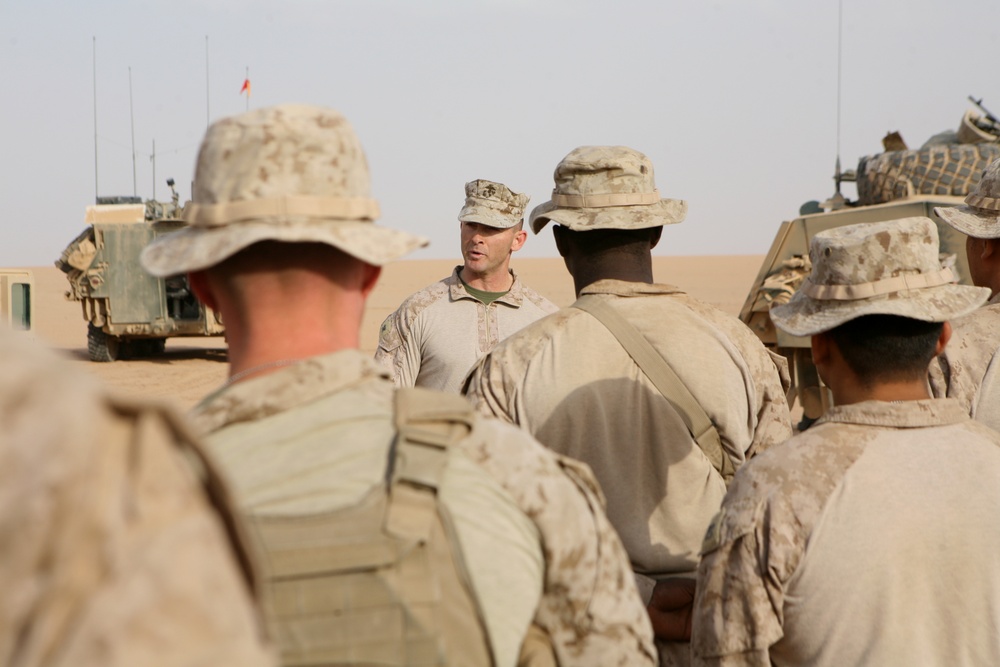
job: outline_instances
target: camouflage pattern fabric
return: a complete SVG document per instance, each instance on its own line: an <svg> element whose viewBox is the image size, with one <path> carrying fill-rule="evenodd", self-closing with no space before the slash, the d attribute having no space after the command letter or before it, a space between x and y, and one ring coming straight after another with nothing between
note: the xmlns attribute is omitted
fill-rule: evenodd
<svg viewBox="0 0 1000 667"><path fill-rule="evenodd" d="M227 531L222 518L233 519L232 511L205 487L187 458L197 446L171 409L112 395L91 376L76 371L43 350L5 331L0 331L0 575L0 663L12 667L194 667L200 665L272 666L275 658L265 646L251 589L252 573L241 568L239 534Z"/></svg>
<svg viewBox="0 0 1000 667"><path fill-rule="evenodd" d="M957 400L930 400L893 402L870 401L833 408L806 432L748 462L737 474L721 509L704 538L694 611L692 645L696 665L715 665L996 664L1000 657L1000 642L991 623L981 622L1000 613L1000 537L994 522L1000 507L1000 435L969 419Z"/></svg>
<svg viewBox="0 0 1000 667"><path fill-rule="evenodd" d="M456 393L460 392L462 380L476 361L495 347L497 343L525 326L559 309L555 305L521 282L512 270L513 283L509 292L489 305L485 305L467 292L459 277L460 265L450 276L410 296L381 325L375 360L390 373L398 387L422 387Z"/></svg>
<svg viewBox="0 0 1000 667"><path fill-rule="evenodd" d="M555 186L551 200L534 208L529 217L531 229L537 234L550 220L574 231L584 231L600 229L640 229L678 223L685 219L688 204L682 200L661 198L655 184L652 162L643 154L631 148L620 146L585 146L572 150L557 166L554 174Z"/></svg>
<svg viewBox="0 0 1000 667"><path fill-rule="evenodd" d="M788 303L771 308L770 314L774 325L793 335L807 336L829 330L852 319L871 314L894 315L932 322L949 320L971 312L989 298L989 289L952 284L957 280L952 272L943 272L940 260L937 228L930 219L921 216L881 222L844 226L817 233L810 242L811 274Z"/></svg>
<svg viewBox="0 0 1000 667"><path fill-rule="evenodd" d="M254 243L263 241L310 242L329 244L365 262L380 266L428 243L425 239L373 224L379 213L377 202L371 198L369 170L363 149L348 120L335 110L303 105L282 105L252 111L212 123L203 139L197 160L192 203L185 207L184 218L191 226L159 238L144 249L140 260L153 276L164 277L211 267Z"/></svg>
<svg viewBox="0 0 1000 667"><path fill-rule="evenodd" d="M996 430L1000 430L1000 338L1000 293L991 299L988 305L952 322L953 334L943 353L932 362L930 368L930 385L934 396L958 399L973 418Z"/></svg>
<svg viewBox="0 0 1000 667"><path fill-rule="evenodd" d="M513 192L506 185L482 179L467 182L465 186L466 199L458 217L458 221L482 224L492 227L504 229L512 227L523 221L525 208L530 199L527 195Z"/></svg>
<svg viewBox="0 0 1000 667"><path fill-rule="evenodd" d="M471 435L453 448L461 474L443 476L441 496L453 516L462 551L494 642L507 648L498 652L498 664L511 664L532 620L550 636L560 665L652 665L655 661L650 624L632 581L627 557L602 508L603 499L587 467L557 458L520 430L489 419L478 419ZM354 502L381 481L390 440L394 437L392 404L393 388L385 373L355 350L343 350L233 385L204 399L195 415L217 457L226 464L247 512L280 513L315 513ZM536 580L521 575L534 569L525 556L533 547L541 553ZM530 533L518 528L519 522L527 522Z"/></svg>

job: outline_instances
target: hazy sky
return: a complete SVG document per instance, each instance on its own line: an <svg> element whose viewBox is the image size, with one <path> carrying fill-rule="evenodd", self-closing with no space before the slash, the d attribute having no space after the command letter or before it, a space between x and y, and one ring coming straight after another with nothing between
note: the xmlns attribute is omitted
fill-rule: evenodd
<svg viewBox="0 0 1000 667"><path fill-rule="evenodd" d="M251 108L293 101L335 107L352 121L367 151L384 224L429 236L433 243L413 258L458 257L458 222L466 180L495 179L532 196L531 207L548 200L555 164L578 144L624 144L650 155L661 195L689 200L688 220L667 230L658 254L764 254L780 221L794 216L803 201L829 197L837 148L837 0L605 1L575 0L174 0L168 3L145 0L0 0L0 266L49 265L83 226L83 214L95 197L94 38L96 45L98 190L100 195L133 194L129 77L131 67L137 193L145 199L154 195L152 148L155 140L155 196L167 200L166 177L174 177L185 201L189 196L196 150L208 120L242 112L247 99L239 93L247 67L252 85ZM843 0L841 151L844 168L854 168L859 157L878 152L885 132L898 129L913 148L938 131L956 128L973 93L1000 115L1000 4L993 0ZM521 250L522 256L556 256L548 227Z"/></svg>

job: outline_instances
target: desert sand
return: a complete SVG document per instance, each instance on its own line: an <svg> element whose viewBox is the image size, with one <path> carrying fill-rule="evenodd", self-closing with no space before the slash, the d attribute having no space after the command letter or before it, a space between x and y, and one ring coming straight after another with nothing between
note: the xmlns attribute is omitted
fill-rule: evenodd
<svg viewBox="0 0 1000 667"><path fill-rule="evenodd" d="M85 323L78 303L65 300L67 285L64 274L54 267L33 267L35 287L34 335L66 357L70 363L97 375L113 387L128 394L167 400L186 410L224 382L228 374L224 338L174 338L169 340L164 355L152 359L96 363L88 361ZM659 282L677 285L693 296L716 306L726 312L737 315L760 266L761 255L689 257L654 257L654 277ZM361 331L362 350L373 354L377 344L378 328L382 321L409 294L449 274L457 262L452 260L413 260L398 262L386 267L371 297ZM560 259L515 259L512 265L521 279L560 306L568 306L574 299L573 284Z"/></svg>

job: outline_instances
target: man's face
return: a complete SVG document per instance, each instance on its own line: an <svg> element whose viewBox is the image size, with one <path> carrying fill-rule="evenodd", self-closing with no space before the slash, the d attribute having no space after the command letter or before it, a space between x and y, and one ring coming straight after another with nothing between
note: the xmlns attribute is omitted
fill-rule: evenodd
<svg viewBox="0 0 1000 667"><path fill-rule="evenodd" d="M472 274L481 277L507 272L511 253L523 246L527 233L518 225L506 229L502 229L471 222L461 222L461 246L465 269Z"/></svg>

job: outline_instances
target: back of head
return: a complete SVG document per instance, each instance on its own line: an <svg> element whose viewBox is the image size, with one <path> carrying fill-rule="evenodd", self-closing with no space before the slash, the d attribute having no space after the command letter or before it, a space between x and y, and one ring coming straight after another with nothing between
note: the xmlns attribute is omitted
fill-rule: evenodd
<svg viewBox="0 0 1000 667"><path fill-rule="evenodd" d="M836 344L844 360L863 385L870 386L880 383L918 380L926 376L929 365L935 354L936 345L944 325L940 322L928 322L910 318L891 315L869 315L850 320L827 332Z"/></svg>

